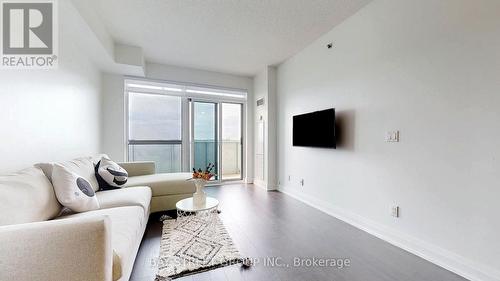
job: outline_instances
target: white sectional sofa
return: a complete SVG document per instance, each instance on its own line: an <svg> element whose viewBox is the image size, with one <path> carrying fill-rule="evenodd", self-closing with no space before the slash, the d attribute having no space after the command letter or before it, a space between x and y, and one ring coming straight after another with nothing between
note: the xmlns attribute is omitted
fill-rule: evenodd
<svg viewBox="0 0 500 281"><path fill-rule="evenodd" d="M185 180L190 177L190 173L166 174L155 174L154 163L150 162L120 163L129 173L129 182L125 188L113 190L95 192L100 206L99 210L61 215L62 207L57 200L50 180L39 167L32 167L10 175L0 176L0 280L36 280L40 281L71 280L91 281L96 280L128 280L151 212L173 209L177 200L191 196L195 189L194 184ZM95 158L87 157L66 162L65 165L72 165L77 169L81 169L81 164L87 161L95 162ZM80 170L84 177L92 177L93 171ZM95 178L88 181L95 182Z"/></svg>
<svg viewBox="0 0 500 281"><path fill-rule="evenodd" d="M152 213L165 210L170 210L175 209L175 205L178 201L192 196L196 189L193 182L186 180L192 177L192 173L155 173L155 162L123 162L118 164L127 170L129 177L126 187L143 186L148 186L152 189L151 211Z"/></svg>

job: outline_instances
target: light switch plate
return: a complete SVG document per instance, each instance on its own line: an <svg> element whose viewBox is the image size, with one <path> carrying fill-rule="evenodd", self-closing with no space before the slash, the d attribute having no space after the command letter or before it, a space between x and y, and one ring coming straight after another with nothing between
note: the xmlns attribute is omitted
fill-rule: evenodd
<svg viewBox="0 0 500 281"><path fill-rule="evenodd" d="M399 131L388 131L387 133L386 131L385 140L387 142L399 142L400 138L400 135Z"/></svg>
<svg viewBox="0 0 500 281"><path fill-rule="evenodd" d="M399 206L393 206L391 210L391 215L394 217L398 218L400 215L400 213Z"/></svg>

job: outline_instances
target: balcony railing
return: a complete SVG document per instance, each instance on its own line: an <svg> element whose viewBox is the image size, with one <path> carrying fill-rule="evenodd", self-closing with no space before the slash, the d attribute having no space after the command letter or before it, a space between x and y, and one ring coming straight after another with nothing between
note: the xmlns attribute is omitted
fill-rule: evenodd
<svg viewBox="0 0 500 281"><path fill-rule="evenodd" d="M182 141L168 141L150 140L146 141L130 140L128 147L130 161L156 161L157 172L163 173L182 172ZM222 141L221 144L221 180L242 179L242 147L240 141ZM214 163L218 165L217 161L218 155L218 147L217 142L208 140L199 140L194 142L194 168L204 168L210 163Z"/></svg>
<svg viewBox="0 0 500 281"><path fill-rule="evenodd" d="M150 140L144 141L140 140L130 140L128 145L129 157L129 161L154 161L156 164L156 169L158 173L167 173L182 172L182 141L170 141Z"/></svg>
<svg viewBox="0 0 500 281"><path fill-rule="evenodd" d="M241 172L242 154L241 156L242 149L240 141L221 141L221 164L222 162L221 172L222 180L231 179L240 179L242 176ZM204 168L210 163L218 164L216 160L218 157L218 142L207 140L199 140L194 142L194 168Z"/></svg>

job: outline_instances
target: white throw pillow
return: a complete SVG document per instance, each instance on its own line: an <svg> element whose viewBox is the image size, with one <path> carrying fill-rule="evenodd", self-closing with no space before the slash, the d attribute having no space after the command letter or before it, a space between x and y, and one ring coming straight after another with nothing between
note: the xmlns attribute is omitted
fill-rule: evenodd
<svg viewBox="0 0 500 281"><path fill-rule="evenodd" d="M71 171L65 167L59 164L54 164L53 166L51 178L58 201L64 206L76 212L82 212L99 209L99 204L91 184L84 178Z"/></svg>
<svg viewBox="0 0 500 281"><path fill-rule="evenodd" d="M96 176L98 180L100 189L103 190L114 189L119 188L126 184L128 179L128 175L127 171L107 157L102 157L100 161L96 164Z"/></svg>
<svg viewBox="0 0 500 281"><path fill-rule="evenodd" d="M55 164L59 164L69 169L70 171L75 173L87 180L92 186L94 191L97 191L99 188L98 182L95 175L94 170L94 163L91 157L81 157L69 161L61 162L39 163L34 165L42 169L46 176L52 181L52 169Z"/></svg>

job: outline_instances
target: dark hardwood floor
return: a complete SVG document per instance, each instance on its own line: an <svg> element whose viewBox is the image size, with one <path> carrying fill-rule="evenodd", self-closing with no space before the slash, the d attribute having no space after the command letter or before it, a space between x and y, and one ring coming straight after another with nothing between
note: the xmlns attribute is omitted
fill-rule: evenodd
<svg viewBox="0 0 500 281"><path fill-rule="evenodd" d="M239 266L226 267L177 279L184 281L226 280L231 281L248 280L274 280L287 281L291 280L360 281L439 281L466 280L459 276L379 239L290 197L279 192L267 192L252 185L237 184L206 188L209 195L220 199L221 218L242 255L258 259L259 262L249 269L244 269ZM162 225L158 219L160 214L153 214L151 218L138 254L131 277L132 281L151 281L155 279L156 270L151 261L158 257ZM294 257L302 258L347 259L351 262L348 267L294 266ZM275 261L282 265L287 263L291 266L269 266L264 264L264 259L270 257L279 257Z"/></svg>

